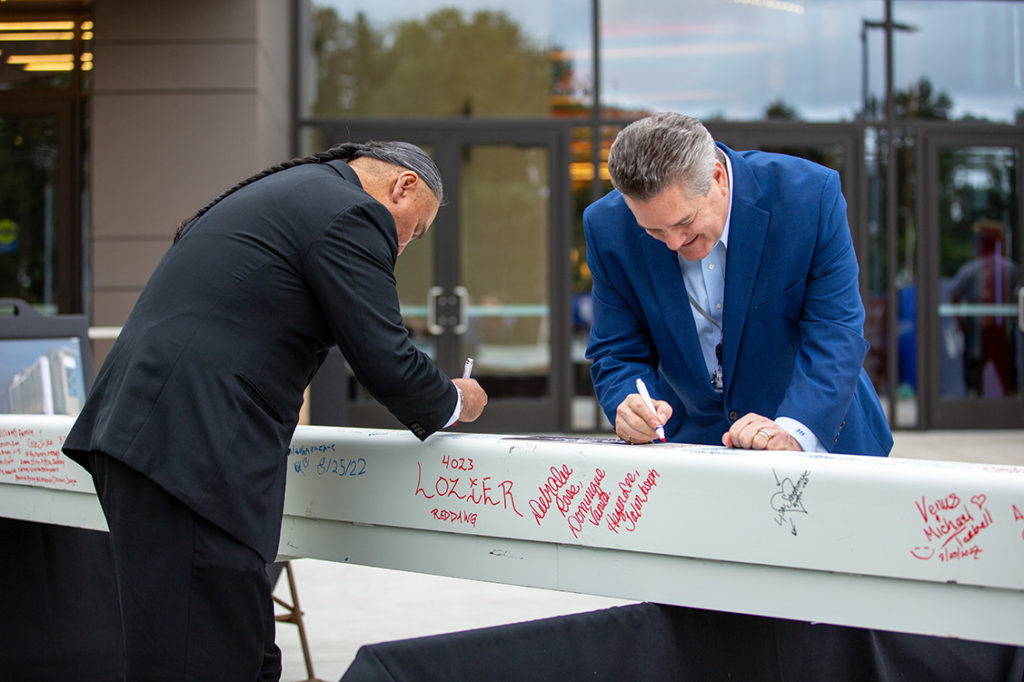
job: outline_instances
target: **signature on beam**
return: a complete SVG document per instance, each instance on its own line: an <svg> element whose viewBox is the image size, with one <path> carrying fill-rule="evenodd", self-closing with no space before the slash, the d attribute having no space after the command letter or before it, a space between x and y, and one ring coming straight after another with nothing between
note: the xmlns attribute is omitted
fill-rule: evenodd
<svg viewBox="0 0 1024 682"><path fill-rule="evenodd" d="M809 479L809 471L805 470L795 482L789 477L780 479L777 472L773 469L777 490L770 499L770 507L777 512L775 519L776 523L781 526L788 523L793 536L797 535L797 529L792 514L798 513L807 514L807 511L803 504L802 496Z"/></svg>

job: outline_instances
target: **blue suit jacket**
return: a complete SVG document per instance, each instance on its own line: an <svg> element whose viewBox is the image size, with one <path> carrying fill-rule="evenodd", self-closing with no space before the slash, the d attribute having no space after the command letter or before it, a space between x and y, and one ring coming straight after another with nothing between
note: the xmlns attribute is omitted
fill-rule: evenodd
<svg viewBox="0 0 1024 682"><path fill-rule="evenodd" d="M675 412L665 430L672 441L717 444L735 419L751 411L772 418L787 416L806 424L830 452L887 456L892 444L891 432L876 393L861 365L869 345L863 336L864 309L858 290L858 269L837 172L799 158L756 151L737 153L723 146L732 164L733 192L727 256L722 351L724 393L718 395L711 386L676 254L640 229L619 192L613 191L586 209L584 216L588 263L593 279L594 320L587 352L597 396L609 419L614 422L616 406L635 389L635 378L642 377L655 397L670 402Z"/></svg>

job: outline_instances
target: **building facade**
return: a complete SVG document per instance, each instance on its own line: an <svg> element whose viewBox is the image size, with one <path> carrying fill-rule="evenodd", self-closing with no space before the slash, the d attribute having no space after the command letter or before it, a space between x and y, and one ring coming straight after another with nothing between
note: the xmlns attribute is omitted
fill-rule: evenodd
<svg viewBox="0 0 1024 682"><path fill-rule="evenodd" d="M87 312L97 327L121 324L180 220L225 186L281 159L350 139L404 139L424 145L439 162L450 198L431 231L400 258L397 275L403 312L416 341L454 376L468 354L492 399L482 431L599 431L610 427L596 407L583 354L589 322L589 281L581 223L582 208L609 190L605 161L609 144L623 124L653 111L674 110L700 117L719 141L738 149L766 149L803 156L840 171L859 262L871 349L865 363L895 428L1024 428L1020 294L1024 236L1020 168L1024 142L1024 2L996 0L751 0L630 3L623 0L442 0L414 4L377 0L227 0L165 4L106 0L54 2L8 0L0 6L0 296L22 298L51 312ZM394 426L334 358L313 385L313 422ZM111 341L96 339L93 352L100 361Z"/></svg>

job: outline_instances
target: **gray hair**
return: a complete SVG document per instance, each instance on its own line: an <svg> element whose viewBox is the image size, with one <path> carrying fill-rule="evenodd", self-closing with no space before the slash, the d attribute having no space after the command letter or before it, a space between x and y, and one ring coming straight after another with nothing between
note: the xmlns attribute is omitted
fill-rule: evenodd
<svg viewBox="0 0 1024 682"><path fill-rule="evenodd" d="M653 198L675 182L684 181L691 196L705 195L709 190L715 161L723 157L709 132L699 120L681 114L661 112L634 122L622 129L614 140L609 152L608 167L613 186L626 196L643 201Z"/></svg>
<svg viewBox="0 0 1024 682"><path fill-rule="evenodd" d="M443 206L446 200L439 169L429 155L421 148L411 143L399 141L369 141L364 143L344 143L332 149L340 152L340 156L345 162L364 157L375 159L388 164L405 168L417 174L424 182Z"/></svg>
<svg viewBox="0 0 1024 682"><path fill-rule="evenodd" d="M251 176L220 193L191 216L181 221L178 226L173 241L177 243L197 220L223 199L242 188L274 173L301 165L325 163L336 159L348 162L361 157L368 157L393 165L405 168L417 174L433 193L442 206L445 201L440 173L435 163L422 149L410 143L398 141L370 141L365 143L346 142L309 156L290 160L274 165Z"/></svg>

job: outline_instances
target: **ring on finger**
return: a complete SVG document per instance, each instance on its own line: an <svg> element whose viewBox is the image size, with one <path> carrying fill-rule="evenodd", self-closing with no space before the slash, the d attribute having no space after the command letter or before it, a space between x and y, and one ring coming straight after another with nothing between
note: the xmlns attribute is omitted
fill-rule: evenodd
<svg viewBox="0 0 1024 682"><path fill-rule="evenodd" d="M769 433L766 429L762 428L756 432L755 436L762 436L765 440L765 446L767 447L773 435Z"/></svg>

